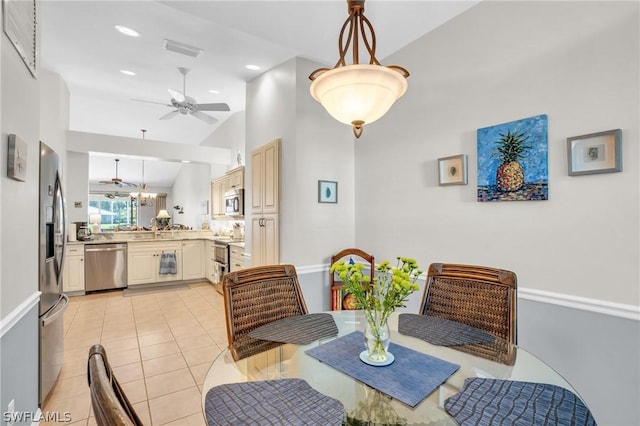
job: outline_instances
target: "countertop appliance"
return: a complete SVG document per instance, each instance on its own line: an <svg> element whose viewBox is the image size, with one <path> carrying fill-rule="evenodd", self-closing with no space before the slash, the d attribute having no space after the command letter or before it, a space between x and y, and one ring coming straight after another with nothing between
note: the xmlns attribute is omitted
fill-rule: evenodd
<svg viewBox="0 0 640 426"><path fill-rule="evenodd" d="M40 142L39 202L39 289L41 293L39 307L39 403L43 402L57 379L63 363L63 314L68 305L68 298L63 292L63 270L66 239L65 225L66 227L65 208L61 179L61 161L59 155L48 146Z"/></svg>
<svg viewBox="0 0 640 426"><path fill-rule="evenodd" d="M85 289L87 292L99 290L122 288L127 287L127 243L105 243L103 244L93 244L85 245Z"/></svg>
<svg viewBox="0 0 640 426"><path fill-rule="evenodd" d="M236 189L229 191L225 192L225 215L233 217L240 217L244 216L244 189Z"/></svg>
<svg viewBox="0 0 640 426"><path fill-rule="evenodd" d="M87 222L73 222L75 223L77 232L76 237L78 241L88 241L92 239L92 234Z"/></svg>

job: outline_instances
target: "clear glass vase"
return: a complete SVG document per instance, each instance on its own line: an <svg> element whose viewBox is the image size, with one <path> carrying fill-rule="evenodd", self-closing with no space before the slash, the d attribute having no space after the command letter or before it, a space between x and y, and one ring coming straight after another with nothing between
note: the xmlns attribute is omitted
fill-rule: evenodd
<svg viewBox="0 0 640 426"><path fill-rule="evenodd" d="M367 320L364 333L364 341L366 349L368 353L368 357L370 361L378 363L387 361L388 355L388 350L390 342L390 330L387 319L382 320L380 315L373 314L371 315L367 315Z"/></svg>

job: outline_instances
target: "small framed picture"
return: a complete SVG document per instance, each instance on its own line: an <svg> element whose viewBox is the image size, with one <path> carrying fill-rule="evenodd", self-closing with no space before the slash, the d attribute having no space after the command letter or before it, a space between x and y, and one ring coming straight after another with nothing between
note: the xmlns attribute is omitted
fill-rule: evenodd
<svg viewBox="0 0 640 426"><path fill-rule="evenodd" d="M334 181L330 181L318 180L318 203L338 203L338 183Z"/></svg>
<svg viewBox="0 0 640 426"><path fill-rule="evenodd" d="M14 134L10 134L9 139L7 161L7 176L18 181L26 181L27 165L27 146L24 141Z"/></svg>
<svg viewBox="0 0 640 426"><path fill-rule="evenodd" d="M567 138L568 174L571 176L601 173L618 172L622 171L621 129L612 130Z"/></svg>
<svg viewBox="0 0 640 426"><path fill-rule="evenodd" d="M468 183L467 166L467 157L464 153L459 155L451 156L438 159L439 179L439 186L454 185L465 185Z"/></svg>
<svg viewBox="0 0 640 426"><path fill-rule="evenodd" d="M205 215L209 213L209 209L208 208L209 204L209 200L202 200L204 201L200 201L200 213L201 215Z"/></svg>

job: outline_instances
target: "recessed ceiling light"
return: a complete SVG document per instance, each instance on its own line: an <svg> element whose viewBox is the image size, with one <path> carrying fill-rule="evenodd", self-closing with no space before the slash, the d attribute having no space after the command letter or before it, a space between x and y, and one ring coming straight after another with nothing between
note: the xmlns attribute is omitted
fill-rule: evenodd
<svg viewBox="0 0 640 426"><path fill-rule="evenodd" d="M250 70L259 70L260 68L259 66L251 64L247 65L244 67Z"/></svg>
<svg viewBox="0 0 640 426"><path fill-rule="evenodd" d="M212 89L208 91L211 93L214 94L219 94L220 92L218 90Z"/></svg>
<svg viewBox="0 0 640 426"><path fill-rule="evenodd" d="M136 74L135 72L128 70L120 70L121 73L129 76L135 76Z"/></svg>
<svg viewBox="0 0 640 426"><path fill-rule="evenodd" d="M115 29L121 33L128 36L133 37L140 37L140 33L130 28L120 25L115 25Z"/></svg>

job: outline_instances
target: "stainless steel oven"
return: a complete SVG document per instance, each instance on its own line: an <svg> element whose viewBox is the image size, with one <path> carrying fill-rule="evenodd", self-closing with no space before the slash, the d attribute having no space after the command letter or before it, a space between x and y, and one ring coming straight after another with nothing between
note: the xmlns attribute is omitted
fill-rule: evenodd
<svg viewBox="0 0 640 426"><path fill-rule="evenodd" d="M218 292L222 294L222 279L224 275L229 271L229 246L228 242L218 240L214 240L214 252L215 270L216 278L215 287Z"/></svg>

